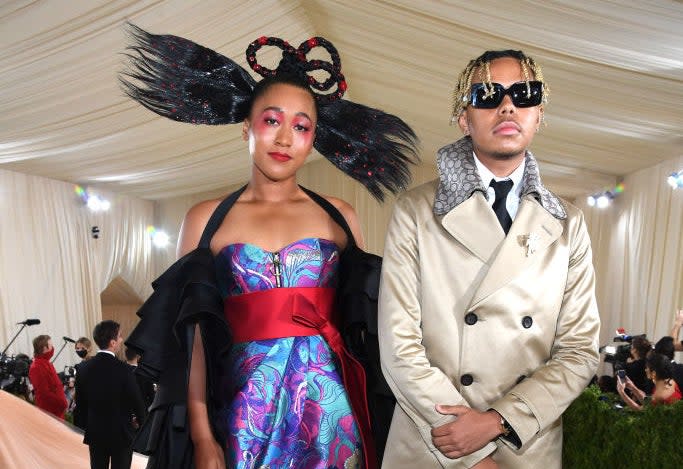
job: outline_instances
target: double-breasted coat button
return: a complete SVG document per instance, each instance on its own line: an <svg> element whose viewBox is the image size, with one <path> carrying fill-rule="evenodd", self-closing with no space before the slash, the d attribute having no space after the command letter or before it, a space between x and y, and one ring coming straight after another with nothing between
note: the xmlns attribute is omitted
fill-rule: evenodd
<svg viewBox="0 0 683 469"><path fill-rule="evenodd" d="M461 376L460 381L463 386L468 386L472 384L474 380L473 379L472 375L468 374L465 374Z"/></svg>
<svg viewBox="0 0 683 469"><path fill-rule="evenodd" d="M531 316L526 316L522 318L522 326L527 329L531 327L533 323L533 320Z"/></svg>
<svg viewBox="0 0 683 469"><path fill-rule="evenodd" d="M464 318L467 325L474 325L478 320L478 318L476 314L474 313L467 313Z"/></svg>

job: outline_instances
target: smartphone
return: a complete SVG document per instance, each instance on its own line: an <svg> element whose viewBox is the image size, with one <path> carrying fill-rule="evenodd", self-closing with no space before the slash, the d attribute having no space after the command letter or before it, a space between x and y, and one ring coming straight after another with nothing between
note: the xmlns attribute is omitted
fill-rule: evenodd
<svg viewBox="0 0 683 469"><path fill-rule="evenodd" d="M619 380L623 382L626 378L626 374L625 370L622 369L617 371L617 376Z"/></svg>

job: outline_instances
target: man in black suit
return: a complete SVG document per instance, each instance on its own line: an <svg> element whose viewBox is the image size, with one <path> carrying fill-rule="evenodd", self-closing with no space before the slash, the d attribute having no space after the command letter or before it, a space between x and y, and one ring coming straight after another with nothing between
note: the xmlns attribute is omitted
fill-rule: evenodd
<svg viewBox="0 0 683 469"><path fill-rule="evenodd" d="M126 361L134 375L142 396L146 409L149 409L154 399L155 391L154 383L142 375L135 373L140 357L140 355L136 353L134 349L126 347L124 352L126 359ZM142 424L142 420L138 423Z"/></svg>
<svg viewBox="0 0 683 469"><path fill-rule="evenodd" d="M98 324L93 331L93 337L100 350L93 358L82 364L76 376L76 405L74 423L85 430L84 443L89 445L91 469L108 469L111 460L111 469L130 469L132 458L131 444L135 432L134 421L144 419L145 409L141 395L133 374L127 364L116 358L115 353L120 349L123 339L120 333L120 325L114 321L106 320Z"/></svg>

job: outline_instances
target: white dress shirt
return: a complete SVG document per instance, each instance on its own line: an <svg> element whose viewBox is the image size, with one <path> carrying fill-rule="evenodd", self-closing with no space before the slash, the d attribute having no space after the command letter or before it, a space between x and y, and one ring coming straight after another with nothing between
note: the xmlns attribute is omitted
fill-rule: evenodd
<svg viewBox="0 0 683 469"><path fill-rule="evenodd" d="M481 179L485 186L487 186L488 198L488 205L492 206L495 201L495 192L493 188L489 186L491 179L498 181L511 180L513 185L506 199L506 208L512 220L514 221L519 207L521 192L522 189L521 182L524 172L525 165L524 160L508 177L497 177L481 162L473 152L475 163Z"/></svg>

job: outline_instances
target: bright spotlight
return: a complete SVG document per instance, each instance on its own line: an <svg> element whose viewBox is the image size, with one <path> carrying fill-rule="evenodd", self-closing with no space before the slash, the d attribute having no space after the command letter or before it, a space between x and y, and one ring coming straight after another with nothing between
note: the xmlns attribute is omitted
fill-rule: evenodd
<svg viewBox="0 0 683 469"><path fill-rule="evenodd" d="M94 195L90 195L87 199L87 205L90 210L94 211L98 211L102 209L102 202L100 198L98 196Z"/></svg>
<svg viewBox="0 0 683 469"><path fill-rule="evenodd" d="M587 197L587 202L588 206L593 207L594 207L596 203L596 199L593 195Z"/></svg>
<svg viewBox="0 0 683 469"><path fill-rule="evenodd" d="M161 231L155 231L152 237L152 241L155 246L159 248L161 248L166 247L169 243L169 237L165 232Z"/></svg>
<svg viewBox="0 0 683 469"><path fill-rule="evenodd" d="M599 208L605 208L609 206L610 200L608 196L603 194L598 197L596 201L596 206Z"/></svg>

